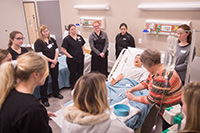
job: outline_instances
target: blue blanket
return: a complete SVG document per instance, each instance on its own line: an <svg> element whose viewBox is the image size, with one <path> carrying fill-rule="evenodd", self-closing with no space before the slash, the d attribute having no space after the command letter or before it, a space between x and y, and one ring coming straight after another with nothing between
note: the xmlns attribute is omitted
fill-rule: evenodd
<svg viewBox="0 0 200 133"><path fill-rule="evenodd" d="M125 78L121 80L113 86L109 83L111 82L106 82L106 83L108 90L108 97L110 97L110 101L109 104L112 105L126 98L125 93L127 90L134 86L138 84L139 83L133 80L128 78ZM129 127L133 129L137 128L141 126L148 113L150 109L150 105L148 105L132 101L129 101L130 105L137 108L141 110L141 111L130 119L125 122L125 124ZM140 90L142 91L133 92L134 95L139 96L144 96L149 94L148 90Z"/></svg>
<svg viewBox="0 0 200 133"><path fill-rule="evenodd" d="M106 84L108 91L108 96L110 99L110 100L109 104L112 105L126 98L125 93L126 91L132 87L133 87L139 83L137 81L127 78L125 78L121 80L113 86L109 83L111 82L106 82ZM140 112L125 122L125 124L129 127L133 129L140 127L145 119L150 109L150 105L148 105L132 101L129 101L130 105L139 109L140 109ZM149 94L149 91L147 90L140 90L142 91L133 92L134 95L139 96L144 96ZM74 102L72 100L63 105L66 106Z"/></svg>

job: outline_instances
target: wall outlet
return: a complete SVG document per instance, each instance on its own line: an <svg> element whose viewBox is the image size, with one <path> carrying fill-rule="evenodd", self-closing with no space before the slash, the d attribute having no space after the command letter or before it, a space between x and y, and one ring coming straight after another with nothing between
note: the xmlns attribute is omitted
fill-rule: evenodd
<svg viewBox="0 0 200 133"><path fill-rule="evenodd" d="M140 44L142 44L142 39L140 37L138 40L139 45Z"/></svg>

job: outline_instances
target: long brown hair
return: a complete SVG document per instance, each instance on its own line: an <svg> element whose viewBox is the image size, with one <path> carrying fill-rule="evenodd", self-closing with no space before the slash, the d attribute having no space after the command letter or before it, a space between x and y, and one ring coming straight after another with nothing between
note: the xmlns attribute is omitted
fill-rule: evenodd
<svg viewBox="0 0 200 133"><path fill-rule="evenodd" d="M183 131L181 132L196 131L200 131L200 82L193 82L188 84L183 87L183 97L185 102L187 106L187 110L186 123Z"/></svg>
<svg viewBox="0 0 200 133"><path fill-rule="evenodd" d="M178 27L178 29L181 28L185 30L184 32L188 33L189 31L189 35L187 37L187 43L191 44L192 38L192 34L190 30L191 30L189 26L185 24L181 25ZM180 43L180 40L177 41Z"/></svg>
<svg viewBox="0 0 200 133"><path fill-rule="evenodd" d="M9 40L8 47L11 47L12 45L12 41L10 40L14 40L14 39L16 35L16 34L20 34L23 35L20 31L12 31L9 35Z"/></svg>
<svg viewBox="0 0 200 133"><path fill-rule="evenodd" d="M106 78L103 74L97 73L88 73L90 74L85 74L85 75L79 78L74 87L74 91L73 96L74 106L85 112L87 112L94 115L103 113L106 110L104 109L109 109L109 107L107 99L107 88L105 83L106 79Z"/></svg>
<svg viewBox="0 0 200 133"><path fill-rule="evenodd" d="M8 50L0 49L0 65L5 58L6 58L9 53L9 51Z"/></svg>

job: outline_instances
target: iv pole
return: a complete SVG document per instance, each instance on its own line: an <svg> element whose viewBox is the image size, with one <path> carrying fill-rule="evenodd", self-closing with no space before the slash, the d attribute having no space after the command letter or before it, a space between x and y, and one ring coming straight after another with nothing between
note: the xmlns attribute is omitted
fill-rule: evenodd
<svg viewBox="0 0 200 133"><path fill-rule="evenodd" d="M191 65L194 52L195 43L196 35L196 31L194 28L193 30L192 34L193 32L192 39L192 43L191 44L189 58L187 68L185 80L185 84L187 84L191 81L189 81L190 75Z"/></svg>

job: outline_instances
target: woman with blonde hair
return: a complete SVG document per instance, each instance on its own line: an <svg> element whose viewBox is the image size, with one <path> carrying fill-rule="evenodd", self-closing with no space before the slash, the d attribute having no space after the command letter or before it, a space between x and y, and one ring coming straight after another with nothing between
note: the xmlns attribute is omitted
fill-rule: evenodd
<svg viewBox="0 0 200 133"><path fill-rule="evenodd" d="M13 31L9 34L9 38L8 49L9 51L12 56L12 59L15 60L16 60L18 56L23 54L29 51L25 48L20 46L24 43L23 42L24 38L22 33L19 31Z"/></svg>
<svg viewBox="0 0 200 133"><path fill-rule="evenodd" d="M0 65L5 62L7 61L11 61L12 59L12 57L8 50L0 49Z"/></svg>
<svg viewBox="0 0 200 133"><path fill-rule="evenodd" d="M39 37L34 44L35 52L42 52L42 53L45 57L47 60L49 65L49 69L52 80L52 86L53 96L56 98L62 99L64 97L59 93L58 78L58 72L59 68L58 64L58 60L57 60L59 52L57 44L55 39L51 38L50 35L49 28L45 25L40 25L38 33L39 33ZM51 105L49 104L47 95L48 83L48 77L47 77L44 85L40 86L41 102L42 100L43 105L47 107Z"/></svg>
<svg viewBox="0 0 200 133"><path fill-rule="evenodd" d="M95 21L94 20L93 25L95 31L90 34L89 39L89 43L92 51L91 52L92 57L91 60L91 72L99 72L103 74L107 77L108 75L108 44L109 44L107 34L104 32L100 30L101 23L99 22L101 21Z"/></svg>
<svg viewBox="0 0 200 133"><path fill-rule="evenodd" d="M34 52L28 52L20 56L16 59L18 60L3 63L0 67L0 133L14 133L18 132L22 133L34 133L38 132L47 133L52 133L50 126L48 124L49 118L46 110L38 101L33 95L34 90L37 85L43 85L45 80L48 75L48 65L46 60L42 57L38 55Z"/></svg>
<svg viewBox="0 0 200 133"><path fill-rule="evenodd" d="M184 86L183 89L182 101L183 105L182 107L183 111L186 116L186 123L184 129L180 132L183 133L199 133L200 131L200 113L199 115L200 109L200 82L193 82Z"/></svg>
<svg viewBox="0 0 200 133"><path fill-rule="evenodd" d="M109 114L104 111L109 110L109 107L107 99L107 88L105 82L106 78L104 75L96 73L90 73L82 76L76 83L74 87L73 100L74 104L73 106L69 106L64 108L64 117L65 119L63 123L62 133L78 133L82 132L93 133L121 133L123 132L128 133L135 132L129 128L123 123L115 119L116 120L111 120Z"/></svg>

